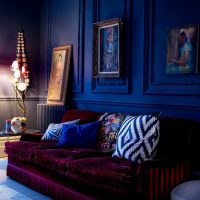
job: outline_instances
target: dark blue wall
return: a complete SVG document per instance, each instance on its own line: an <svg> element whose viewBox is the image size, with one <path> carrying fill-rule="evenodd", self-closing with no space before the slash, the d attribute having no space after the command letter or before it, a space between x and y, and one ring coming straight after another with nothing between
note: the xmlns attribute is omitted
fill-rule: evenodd
<svg viewBox="0 0 200 200"><path fill-rule="evenodd" d="M101 111L117 111L135 113L145 113L161 111L162 115L175 116L200 120L200 74L176 75L168 75L165 73L166 61L166 30L171 27L190 24L200 24L200 18L199 12L200 2L197 0L134 0L46 0L38 1L34 0L30 1L20 0L13 1L9 0L1 0L0 13L0 103L1 110L0 115L0 125L2 130L5 119L14 116L14 95L11 84L9 84L7 77L10 72L9 67L15 57L16 45L16 34L18 26L22 26L25 31L27 48L32 79L31 89L27 95L28 118L30 119L33 129L36 125L36 104L39 102L45 103L47 95L48 83L50 72L52 51L53 47L69 44L73 44L72 65L69 81L68 96L68 103L73 107ZM122 54L124 59L122 66L123 72L121 78L92 78L92 42L93 36L92 27L93 23L101 20L114 18L119 16L123 21L123 36L122 40L123 44Z"/></svg>
<svg viewBox="0 0 200 200"><path fill-rule="evenodd" d="M70 76L70 86L68 94L68 100L73 107L102 111L116 111L136 113L145 113L161 111L163 115L171 116L175 116L200 120L200 74L176 75L168 75L165 73L166 63L166 43L167 37L166 30L171 27L190 24L196 24L200 23L199 7L200 3L198 0L134 0L75 0L71 1L59 0L47 0L48 8L44 16L48 25L46 30L48 41L43 43L49 53L45 60L48 72L50 70L51 56L52 48L58 46L66 44L73 44L73 65ZM123 40L124 47L122 52L124 60L122 66L124 75L120 78L92 78L92 41L93 35L92 28L93 22L119 17L123 20ZM49 75L44 77L48 78Z"/></svg>

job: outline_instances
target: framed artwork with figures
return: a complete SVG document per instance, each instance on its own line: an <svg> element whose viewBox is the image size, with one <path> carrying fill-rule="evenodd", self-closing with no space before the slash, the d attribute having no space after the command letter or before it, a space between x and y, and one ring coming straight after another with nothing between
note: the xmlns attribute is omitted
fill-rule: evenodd
<svg viewBox="0 0 200 200"><path fill-rule="evenodd" d="M167 54L166 73L169 74L193 74L198 73L198 69L199 59L198 55L199 43L199 25L184 25L186 26L174 27L176 28L171 28L168 30L167 43Z"/></svg>
<svg viewBox="0 0 200 200"><path fill-rule="evenodd" d="M62 46L53 48L52 60L50 77L48 91L47 104L65 105L63 104L65 104L67 89L68 82L69 72L71 57L72 45L64 45L66 46Z"/></svg>
<svg viewBox="0 0 200 200"><path fill-rule="evenodd" d="M113 18L115 19L111 19L98 22L93 24L93 76L96 77L118 77L120 76L121 66L121 39L122 33L121 35L122 27L122 22L120 18Z"/></svg>

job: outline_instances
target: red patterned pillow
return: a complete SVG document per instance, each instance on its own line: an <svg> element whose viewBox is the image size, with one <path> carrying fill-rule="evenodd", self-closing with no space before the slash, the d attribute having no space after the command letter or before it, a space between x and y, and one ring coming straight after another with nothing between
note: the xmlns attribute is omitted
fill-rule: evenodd
<svg viewBox="0 0 200 200"><path fill-rule="evenodd" d="M103 152L114 152L116 144L117 136L121 126L126 116L126 114L116 113L105 113L100 117L99 121L101 121L101 125L98 137L98 149Z"/></svg>

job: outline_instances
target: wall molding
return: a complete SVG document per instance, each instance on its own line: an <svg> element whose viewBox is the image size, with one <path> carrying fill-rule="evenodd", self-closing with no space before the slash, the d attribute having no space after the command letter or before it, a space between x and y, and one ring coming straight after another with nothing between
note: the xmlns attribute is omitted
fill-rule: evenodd
<svg viewBox="0 0 200 200"><path fill-rule="evenodd" d="M123 41L122 54L124 53L123 49L128 49L128 51L126 51L126 55L122 55L122 65L123 70L122 77L118 78L93 78L92 83L92 89L93 93L113 93L118 94L129 93L129 73L130 63L131 63L130 59L131 45L130 47L131 41L131 29L130 31L131 23L131 5L132 1L130 0L124 0L123 21L123 40L126 38L126 43ZM101 6L100 0L93 0L93 23L94 23L101 20L100 18Z"/></svg>
<svg viewBox="0 0 200 200"><path fill-rule="evenodd" d="M47 50L46 54L47 58L46 65L47 68L46 73L47 71L46 76L46 84L47 88L46 88L48 92L48 88L50 76L51 66L51 60L52 62L51 58L50 60L52 52L51 43L51 27L52 11L52 0L48 0L47 8L48 6L47 13Z"/></svg>
<svg viewBox="0 0 200 200"><path fill-rule="evenodd" d="M72 92L77 93L82 93L83 91L83 81L84 63L84 47L85 27L85 0L79 0L79 13L78 32L78 54L77 67L74 71L76 78L72 84Z"/></svg>
<svg viewBox="0 0 200 200"><path fill-rule="evenodd" d="M0 101L16 101L16 98L13 96L6 97L0 96ZM27 97L25 98L25 102L28 101L39 101L43 99L43 98L36 96L34 97Z"/></svg>
<svg viewBox="0 0 200 200"><path fill-rule="evenodd" d="M195 111L199 113L200 109L200 104L199 106L189 105L184 105L166 104L151 103L139 102L117 101L99 100L74 99L73 101L72 99L72 103L79 104L83 104L101 106L106 106L110 107L115 106L120 108L121 106L124 110L124 107L130 108L129 107L134 109L135 108L140 110L142 109L149 108L147 109L165 110L171 110L176 111L174 110L186 111ZM187 115L186 117L188 117Z"/></svg>
<svg viewBox="0 0 200 200"><path fill-rule="evenodd" d="M77 93L82 93L83 91L83 85L84 57L84 37L85 31L84 33L85 19L85 0L79 0L79 9L78 18L79 18L78 25L78 39L77 37L78 45L78 49L77 66L74 66L75 70L74 69L76 80L71 80L73 81L72 86L72 92ZM47 81L47 89L48 91L48 86L51 68L51 64L52 60L51 61L52 49L52 40L51 36L52 24L52 0L48 0L48 10L47 25L48 23L47 29L48 33L47 42L47 71L46 79Z"/></svg>
<svg viewBox="0 0 200 200"><path fill-rule="evenodd" d="M146 94L170 95L200 95L199 84L200 86L200 80L199 75L189 76L191 75L168 75L174 78L172 79L174 80L167 79L167 80L163 77L162 81L160 81L156 80L155 75L155 67L153 57L154 59L154 31L153 27L155 27L155 9L154 9L156 4L154 0L148 1L150 0L144 0L145 4L144 9L144 16L145 20L144 27L144 66L143 87L143 93ZM181 76L186 76L185 80L179 80L177 79ZM187 77L190 76L189 78Z"/></svg>

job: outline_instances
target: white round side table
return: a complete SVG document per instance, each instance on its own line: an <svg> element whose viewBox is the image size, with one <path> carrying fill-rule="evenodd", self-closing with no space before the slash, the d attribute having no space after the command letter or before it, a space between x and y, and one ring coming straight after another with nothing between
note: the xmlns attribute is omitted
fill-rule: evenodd
<svg viewBox="0 0 200 200"><path fill-rule="evenodd" d="M200 200L200 180L195 180L191 181L185 182L177 186L172 190L171 195L171 200Z"/></svg>

